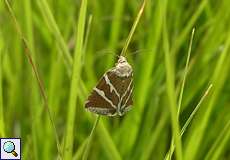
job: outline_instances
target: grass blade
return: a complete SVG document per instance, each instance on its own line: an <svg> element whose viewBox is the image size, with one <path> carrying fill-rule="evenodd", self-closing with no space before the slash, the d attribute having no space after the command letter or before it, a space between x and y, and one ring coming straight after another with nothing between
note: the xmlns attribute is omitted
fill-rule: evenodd
<svg viewBox="0 0 230 160"><path fill-rule="evenodd" d="M172 61L172 57L170 57L169 45L166 24L166 17L164 18L165 22L163 26L164 26L163 35L163 46L165 57L166 73L166 77L167 91L169 103L169 107L171 115L171 119L172 127L173 137L175 141L176 149L176 156L178 160L181 160L182 158L182 146L181 142L180 133L179 135L180 128L177 116L176 98L175 85L175 80L173 66Z"/></svg>
<svg viewBox="0 0 230 160"><path fill-rule="evenodd" d="M229 57L228 53L230 45L230 38L229 36L225 42L225 48L219 58L213 75L211 79L212 79L213 87L213 91L211 97L210 95L210 100L208 104L207 105L207 111L206 109L203 115L202 113L202 118L199 123L200 124L197 124L196 128L193 132L186 149L185 152L185 159L189 159L187 160L193 159L195 158L198 151L198 149L203 138L205 132L205 128L206 128L210 117L214 106L223 86L226 79L227 70L230 62L229 61Z"/></svg>
<svg viewBox="0 0 230 160"><path fill-rule="evenodd" d="M104 121L100 121L98 127L100 132L98 132L98 134L100 141L101 145L107 153L108 159L122 160L121 156L113 142L111 136L107 131L104 124L102 122Z"/></svg>
<svg viewBox="0 0 230 160"><path fill-rule="evenodd" d="M67 115L67 124L65 140L64 151L64 159L67 160L72 159L73 140L74 126L76 107L77 97L79 93L79 85L81 74L81 70L82 64L81 62L84 49L83 47L83 43L85 27L86 20L87 4L87 0L82 0L79 16L77 30L77 35L75 48L74 59L73 70L71 82L69 99L69 103Z"/></svg>
<svg viewBox="0 0 230 160"><path fill-rule="evenodd" d="M157 142L157 141L159 137L163 131L165 126L166 126L167 120L169 119L168 116L169 118L168 114L166 115L161 116L160 120L151 136L150 135L149 143L145 150L145 151L144 155L143 153L140 159L142 160L146 160L150 159L150 157L155 146L156 146Z"/></svg>
<svg viewBox="0 0 230 160"><path fill-rule="evenodd" d="M51 32L52 30L54 37L55 35L56 40L60 46L60 47L62 50L63 56L67 66L67 69L70 70L73 62L71 55L69 52L68 47L66 45L65 41L62 36L60 31L50 9L46 0L39 0L37 2L41 11L45 16L44 16L47 20L49 27L50 25Z"/></svg>
<svg viewBox="0 0 230 160"><path fill-rule="evenodd" d="M191 121L195 115L196 113L199 109L202 103L207 96L211 89L213 85L211 85L213 84L209 85L208 89L207 89L199 102L189 117L184 125L181 130L181 137L183 135Z"/></svg>
<svg viewBox="0 0 230 160"><path fill-rule="evenodd" d="M2 64L3 48L3 43L1 33L0 31L0 129L1 127L0 133L0 137L5 137L5 130L4 117L3 100L3 94L2 79L2 67L3 69Z"/></svg>
<svg viewBox="0 0 230 160"><path fill-rule="evenodd" d="M142 5L136 18L131 29L127 39L126 40L125 44L122 50L120 55L123 56L125 56L126 52L132 38L137 26L140 19L144 10L144 9L146 2L145 0L144 0Z"/></svg>
<svg viewBox="0 0 230 160"><path fill-rule="evenodd" d="M24 2L23 0L24 6L24 12L25 16L22 18L25 18L25 26L26 30L25 35L26 36L28 40L28 44L31 50L31 55L34 61L35 64L36 62L36 55L34 41L33 18L33 14L32 10L33 10L31 3L31 0L25 0ZM28 86L30 85L31 88L35 88L30 91L31 97L29 101L31 108L31 113L35 113L35 115L34 117L38 117L39 116L35 116L40 112L39 109L40 105L38 108L37 103L38 100L39 102L39 91L35 85L33 78L33 75L28 75ZM38 141L39 143L38 137L39 131L38 127L37 120L34 120L32 116L31 118L32 120L31 128L32 128L33 150L34 156L34 160L38 160L39 159L38 156ZM51 128L50 128L48 116L45 121L46 126L48 126L48 129L51 130L53 129ZM46 143L48 143L49 142L45 141L44 148L45 151L48 151ZM46 156L50 156L48 154L45 153ZM52 131L51 131L51 135L53 138ZM51 106L53 105L48 105Z"/></svg>
<svg viewBox="0 0 230 160"><path fill-rule="evenodd" d="M100 119L100 115L98 115L92 129L88 139L88 141L86 145L86 148L84 152L82 160L87 160L88 158L88 156L90 148L92 141L95 131L96 128Z"/></svg>
<svg viewBox="0 0 230 160"><path fill-rule="evenodd" d="M230 120L229 120L222 131L221 132L216 140L207 154L205 158L205 160L216 160L220 159L219 157L223 150L230 137Z"/></svg>
<svg viewBox="0 0 230 160"><path fill-rule="evenodd" d="M205 0L201 1L199 6L198 8L192 16L187 24L183 29L183 30L179 36L176 40L173 46L172 50L173 56L174 54L176 55L178 50L181 45L181 44L185 39L187 34L189 34L189 32L192 28L199 17L207 4L208 0Z"/></svg>
<svg viewBox="0 0 230 160"><path fill-rule="evenodd" d="M205 99L210 91L212 87L212 83L205 92L203 96L201 98L199 102L193 111L190 115L189 117L183 126L181 130L180 135L182 137L188 126L191 122L195 115L199 109L202 103ZM171 159L172 156L175 148L175 147L173 140L170 146L170 148L166 155L165 159L167 160Z"/></svg>
<svg viewBox="0 0 230 160"><path fill-rule="evenodd" d="M184 88L185 84L188 71L188 67L191 53L193 39L195 31L195 27L192 31L192 32L189 45L188 53L185 67L184 76L182 82L181 90L180 92L178 106L177 117L179 122L179 120L180 111L182 102ZM167 156L170 160L173 153L172 147L174 146L174 142L172 138L171 142L170 149L168 153L170 154Z"/></svg>
<svg viewBox="0 0 230 160"><path fill-rule="evenodd" d="M76 152L73 157L73 160L80 160L81 159L84 152L89 139L88 138L84 140L82 144L81 144Z"/></svg>
<svg viewBox="0 0 230 160"><path fill-rule="evenodd" d="M15 16L11 7L7 0L5 0L5 3L14 22L15 27L19 35L24 46L25 52L25 54L30 64L31 64L32 70L36 78L41 94L42 98L43 98L45 110L47 111L51 124L52 125L56 140L57 147L59 152L59 154L61 154L60 145L56 128L53 118L52 114L51 113L49 108L47 96L46 94L44 85L42 81L38 72L38 70L36 66L32 57L31 51L23 34Z"/></svg>
<svg viewBox="0 0 230 160"><path fill-rule="evenodd" d="M185 84L188 71L188 67L190 59L191 52L193 40L194 35L195 31L195 27L192 31L191 37L190 40L189 48L187 57L186 64L185 68L184 75L181 88L179 99L178 107L178 111L177 116L178 114L178 120L179 118L181 107L182 101L184 89Z"/></svg>

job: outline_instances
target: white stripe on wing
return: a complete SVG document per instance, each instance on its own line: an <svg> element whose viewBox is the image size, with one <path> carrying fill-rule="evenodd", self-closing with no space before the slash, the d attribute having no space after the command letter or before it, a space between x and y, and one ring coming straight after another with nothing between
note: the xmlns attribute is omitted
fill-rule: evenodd
<svg viewBox="0 0 230 160"><path fill-rule="evenodd" d="M106 73L104 76L106 83L107 84L110 86L110 92L114 91L115 93L118 97L120 100L120 96L116 89L111 82Z"/></svg>
<svg viewBox="0 0 230 160"><path fill-rule="evenodd" d="M93 91L94 89L103 99L104 97L104 101L105 99L112 107L116 109L117 108L110 99L108 99L105 95L104 91L101 90L95 87L94 87Z"/></svg>

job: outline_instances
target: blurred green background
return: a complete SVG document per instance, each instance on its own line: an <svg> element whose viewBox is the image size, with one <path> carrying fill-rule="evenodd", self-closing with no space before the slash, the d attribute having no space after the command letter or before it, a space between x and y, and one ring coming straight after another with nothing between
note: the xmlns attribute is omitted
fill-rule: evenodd
<svg viewBox="0 0 230 160"><path fill-rule="evenodd" d="M176 153L171 159L197 160L202 159L230 160L230 30L230 0L215 0L147 0L145 9L129 46L126 56L134 71L134 105L132 110L122 117L101 117L98 125L93 133L92 141L88 142L88 138L96 118L95 114L87 112L84 108L84 102L92 89L105 71L113 66L117 59L116 55L121 52L133 23L139 11L142 1L138 0L97 0L92 1L80 0L10 0L9 3L29 47L41 79L44 83L45 92L48 97L47 101L56 129L52 125L47 111L44 107L45 103L41 95L35 75L25 53L25 49L20 36L16 30L14 21L7 7L5 0L1 0L0 5L0 137L22 137L22 159L44 160L59 159L81 159L88 143L89 148L88 159L97 160L147 160L164 159L174 136L176 141ZM185 68L192 28L196 28L188 68ZM181 138L179 132L189 117L193 118ZM180 103L180 94L183 95L178 123L176 111ZM181 91L185 72L187 74L183 93ZM213 86L206 95L205 94L209 86ZM60 143L58 148L55 133ZM192 117L190 113L196 113ZM199 108L195 109L198 103Z"/></svg>

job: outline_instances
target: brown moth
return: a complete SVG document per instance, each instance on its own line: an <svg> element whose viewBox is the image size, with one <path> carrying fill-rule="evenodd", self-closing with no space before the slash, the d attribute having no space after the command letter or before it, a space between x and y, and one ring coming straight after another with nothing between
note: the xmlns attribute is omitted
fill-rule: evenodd
<svg viewBox="0 0 230 160"><path fill-rule="evenodd" d="M121 116L123 115L130 110L133 103L132 99L133 83L133 71L131 66L127 61L125 57L121 56L120 55L118 61L115 66L116 67L114 67L107 71L99 81L97 85L93 89L85 104L85 108L88 110L97 114L109 116L114 116L118 115Z"/></svg>

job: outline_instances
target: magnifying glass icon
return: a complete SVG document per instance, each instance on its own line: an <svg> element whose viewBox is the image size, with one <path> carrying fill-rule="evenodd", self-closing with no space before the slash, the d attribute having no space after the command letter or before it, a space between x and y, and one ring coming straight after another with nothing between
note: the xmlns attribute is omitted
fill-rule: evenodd
<svg viewBox="0 0 230 160"><path fill-rule="evenodd" d="M3 145L3 149L5 152L10 153L16 157L18 156L18 155L15 150L15 146L13 142L9 141L5 142Z"/></svg>

